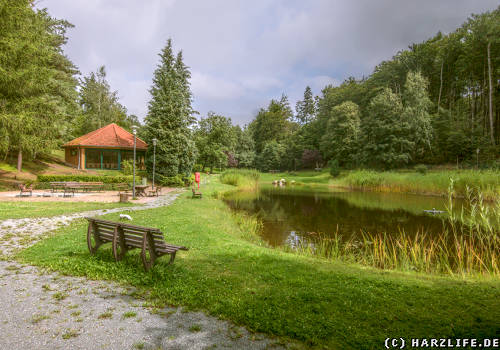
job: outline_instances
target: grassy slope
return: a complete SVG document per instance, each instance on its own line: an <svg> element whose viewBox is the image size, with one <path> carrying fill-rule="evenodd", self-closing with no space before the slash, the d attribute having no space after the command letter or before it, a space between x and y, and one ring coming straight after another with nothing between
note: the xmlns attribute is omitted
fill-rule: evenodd
<svg viewBox="0 0 500 350"><path fill-rule="evenodd" d="M107 209L133 205L126 203L107 203L85 202L0 202L0 220L33 217L46 217L99 209Z"/></svg>
<svg viewBox="0 0 500 350"><path fill-rule="evenodd" d="M60 150L55 150L49 155L44 155L43 158L35 160L25 159L23 161L22 171L18 173L16 167L17 163L17 159L12 158L8 158L6 162L0 160L0 191L16 190L19 183L32 182L37 179L37 175L44 174L58 174L62 175L67 174L97 174L97 171L80 170L64 165L64 151Z"/></svg>
<svg viewBox="0 0 500 350"><path fill-rule="evenodd" d="M224 203L207 195L213 190L222 191L230 187L213 182L204 189L203 200L193 200L186 194L169 207L134 213L134 223L161 228L166 234L167 242L189 246L190 250L179 254L174 265L166 266L167 258L162 258L154 269L146 274L142 269L137 251L130 252L124 261L117 263L113 261L109 245L103 246L94 257L89 255L85 241L86 226L83 221L60 230L58 234L22 252L19 259L30 263L71 274L118 281L134 285L146 291L149 299L160 304L184 305L194 309L200 309L258 331L298 339L308 344L326 348L355 349L381 348L387 336L426 337L495 337L500 331L500 281L455 280L446 278L378 271L357 266L323 261L273 250L253 244L242 238L245 233L235 222L234 218ZM117 219L117 215L109 215L109 219Z"/></svg>

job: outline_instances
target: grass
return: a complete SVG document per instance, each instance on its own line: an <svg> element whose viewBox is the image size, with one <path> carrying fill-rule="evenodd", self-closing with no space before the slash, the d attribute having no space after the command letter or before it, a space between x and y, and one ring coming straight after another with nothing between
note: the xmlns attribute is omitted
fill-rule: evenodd
<svg viewBox="0 0 500 350"><path fill-rule="evenodd" d="M455 188L455 194L462 197L466 196L467 187L479 189L482 193L485 199L491 200L492 199L500 198L500 172L492 170L447 170L431 171L424 175L417 172L380 172L363 170L349 172L345 175L332 181L332 185L348 187L353 189L370 190L385 192L415 193L422 194L446 195L451 178L454 180Z"/></svg>
<svg viewBox="0 0 500 350"><path fill-rule="evenodd" d="M393 171L381 172L369 170L362 170L344 171L338 178L334 178L325 170L321 172L307 171L274 173L260 173L260 181L266 183L283 178L289 183L294 180L297 185L326 185L361 190L366 190L384 192L409 193L446 196L450 178L455 181L455 194L460 197L466 196L466 187L480 189L486 200L493 200L500 197L500 172L493 170L432 170L424 174L414 171Z"/></svg>
<svg viewBox="0 0 500 350"><path fill-rule="evenodd" d="M11 202L0 202L0 221L8 219L43 217L47 217L86 211L101 209L108 209L133 205L128 203L108 203L86 202L20 202L15 201Z"/></svg>
<svg viewBox="0 0 500 350"><path fill-rule="evenodd" d="M220 176L219 180L221 183L236 186L240 188L247 188L251 189L255 188L259 179L260 174L257 170L245 169L231 169L223 172Z"/></svg>
<svg viewBox="0 0 500 350"><path fill-rule="evenodd" d="M464 275L485 274L500 278L500 210L500 199L492 205L485 205L481 192L466 189L466 199L460 209L454 209L453 190L453 181L448 194L448 212L443 223L443 230L438 236L418 231L416 235L409 235L405 231L376 233L362 232L362 238L357 240L356 235L349 237L343 237L337 232L330 236L319 234L301 242L292 250L299 253L314 256L319 256L331 260L339 260L358 263L369 266L385 269L409 270L430 273L443 273Z"/></svg>
<svg viewBox="0 0 500 350"><path fill-rule="evenodd" d="M218 183L212 176L212 181L205 186L203 200L194 200L186 193L170 206L138 212L134 216L134 224L161 228L169 243L189 246L189 252L179 252L174 265L167 265L168 258L161 258L156 266L148 272L143 271L138 250L132 251L120 262L114 262L109 245L102 246L94 257L89 254L85 241L86 223L82 220L60 230L53 236L21 252L18 257L21 261L69 274L120 282L136 287L148 302L158 307L169 305L182 305L191 310L202 310L213 315L247 327L251 330L300 341L307 347L339 349L370 349L383 347L383 341L387 336L470 338L497 337L500 330L500 280L491 277L463 278L398 272L374 269L359 265L308 257L267 248L259 244L253 226L236 222L235 216L223 202L213 197L213 193L227 191L233 187ZM115 221L119 214L109 214L107 218ZM249 236L254 238L255 242L248 241Z"/></svg>
<svg viewBox="0 0 500 350"><path fill-rule="evenodd" d="M131 318L137 316L137 313L133 311L128 311L126 312L122 315L124 319L125 318Z"/></svg>

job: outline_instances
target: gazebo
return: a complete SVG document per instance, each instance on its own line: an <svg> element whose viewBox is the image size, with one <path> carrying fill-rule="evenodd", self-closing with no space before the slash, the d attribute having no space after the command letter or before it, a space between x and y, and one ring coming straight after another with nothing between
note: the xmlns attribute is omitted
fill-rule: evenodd
<svg viewBox="0 0 500 350"><path fill-rule="evenodd" d="M73 140L63 145L65 152L65 162L69 165L81 169L98 169L121 170L121 163L125 160L133 160L134 137L131 133L114 123L108 125ZM136 140L136 164L139 169L145 169L145 153L148 146L144 141L137 137Z"/></svg>

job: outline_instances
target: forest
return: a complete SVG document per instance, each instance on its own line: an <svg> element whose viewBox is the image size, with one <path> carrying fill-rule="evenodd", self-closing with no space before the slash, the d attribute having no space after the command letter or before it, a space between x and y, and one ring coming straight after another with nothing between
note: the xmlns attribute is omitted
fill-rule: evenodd
<svg viewBox="0 0 500 350"><path fill-rule="evenodd" d="M140 126L139 136L149 143L157 137L156 167L160 181L206 169L233 167L256 168L262 171L310 169L330 166L347 169L366 168L381 170L412 167L422 164L429 166L448 165L463 167L499 168L500 145L500 7L490 12L470 16L462 26L449 34L438 33L424 42L412 44L389 60L381 62L368 77L350 77L338 86L326 85L317 97L309 87L305 87L303 98L292 108L286 95L270 100L246 126L233 125L231 117L212 112L200 117L193 107L189 68L185 65L182 51L175 53L170 38L159 55L159 62L153 75L147 114L143 120L129 113L107 81L105 66L81 78L77 67L64 53L64 44L68 41L67 32L73 26L68 21L52 18L46 10L36 10L30 0L15 1L0 0L0 158L16 159L20 170L23 157L34 158L59 147L65 142L113 122L129 129L133 123ZM151 149L147 160L150 165L152 156Z"/></svg>

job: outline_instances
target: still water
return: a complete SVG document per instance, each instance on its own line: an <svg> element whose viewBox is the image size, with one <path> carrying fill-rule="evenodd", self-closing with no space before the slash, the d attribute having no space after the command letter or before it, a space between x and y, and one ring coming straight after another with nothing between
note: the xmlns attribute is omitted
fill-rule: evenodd
<svg viewBox="0 0 500 350"><path fill-rule="evenodd" d="M337 232L347 238L353 235L361 236L362 232L391 234L402 230L411 235L421 232L428 234L438 234L442 233L448 202L448 198L403 194L349 191L342 191L325 187L275 187L271 185L262 185L257 192L233 192L226 197L225 201L233 210L242 211L251 214L257 215L263 224L262 236L272 247L287 244L293 245L294 241L306 239L320 233L328 236ZM423 211L433 209L445 211L441 214L428 214ZM454 208L461 208L462 201L454 200Z"/></svg>

